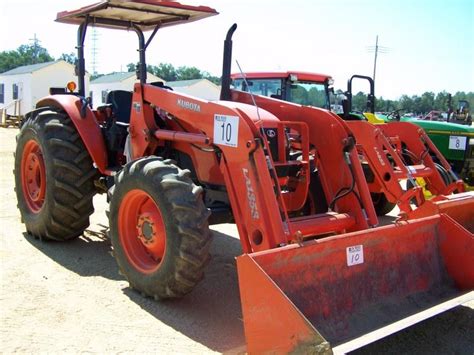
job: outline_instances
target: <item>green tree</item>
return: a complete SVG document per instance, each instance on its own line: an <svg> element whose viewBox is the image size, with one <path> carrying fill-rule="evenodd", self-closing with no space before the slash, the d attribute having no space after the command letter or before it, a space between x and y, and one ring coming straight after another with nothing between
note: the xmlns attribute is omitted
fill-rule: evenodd
<svg viewBox="0 0 474 355"><path fill-rule="evenodd" d="M352 111L364 112L366 111L367 103L367 95L360 91L355 95L353 95L352 100Z"/></svg>
<svg viewBox="0 0 474 355"><path fill-rule="evenodd" d="M428 112L435 109L434 108L435 98L435 94L432 92L424 92L420 98L420 103L419 112L427 113Z"/></svg>
<svg viewBox="0 0 474 355"><path fill-rule="evenodd" d="M195 67L190 67L182 66L177 69L176 72L178 80L186 80L199 79L203 78L203 75L199 69Z"/></svg>
<svg viewBox="0 0 474 355"><path fill-rule="evenodd" d="M221 78L216 76L211 75L211 74L205 71L203 71L202 74L203 78L204 78L212 82L217 85L220 85L221 83Z"/></svg>
<svg viewBox="0 0 474 355"><path fill-rule="evenodd" d="M445 111L449 110L448 109L448 95L449 95L446 91L442 91L437 94L434 101L434 110Z"/></svg>
<svg viewBox="0 0 474 355"><path fill-rule="evenodd" d="M150 72L166 81L174 81L178 80L177 70L176 70L172 64L166 63L161 63L157 66L149 66L149 68Z"/></svg>
<svg viewBox="0 0 474 355"><path fill-rule="evenodd" d="M72 52L68 54L66 53L62 53L59 59L61 59L71 64L75 65L78 59L75 53Z"/></svg>
<svg viewBox="0 0 474 355"><path fill-rule="evenodd" d="M221 79L195 67L190 67L184 66L176 68L170 63L160 63L158 66L147 64L147 71L161 78L166 81L187 80L204 78L218 85L220 84ZM132 72L136 71L137 65L133 63L129 63L127 66L127 71Z"/></svg>
<svg viewBox="0 0 474 355"><path fill-rule="evenodd" d="M135 72L136 70L137 65L133 63L129 63L128 65L127 63L127 71L130 72Z"/></svg>
<svg viewBox="0 0 474 355"><path fill-rule="evenodd" d="M37 40L34 44L22 45L17 48L17 50L9 51L4 51L0 52L0 73L13 69L17 67L27 65L53 61L54 59L48 52L46 49L39 45Z"/></svg>

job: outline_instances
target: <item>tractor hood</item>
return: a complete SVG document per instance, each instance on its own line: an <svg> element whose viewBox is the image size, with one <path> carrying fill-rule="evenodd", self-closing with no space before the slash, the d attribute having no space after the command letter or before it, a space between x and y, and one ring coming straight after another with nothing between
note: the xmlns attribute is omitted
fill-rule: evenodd
<svg viewBox="0 0 474 355"><path fill-rule="evenodd" d="M194 6L184 5L178 2L172 1L148 0L106 0L72 11L65 11L58 13L56 22L80 25L88 17L90 22L96 26L115 29L127 29L134 25L138 27L143 31L152 30L158 26L163 27L196 21L210 16L217 15L217 11L209 7L203 6Z"/></svg>
<svg viewBox="0 0 474 355"><path fill-rule="evenodd" d="M431 133L431 132L435 133L458 134L466 135L474 137L474 127L449 122L429 121L410 119L405 121L411 122L423 128L427 133Z"/></svg>

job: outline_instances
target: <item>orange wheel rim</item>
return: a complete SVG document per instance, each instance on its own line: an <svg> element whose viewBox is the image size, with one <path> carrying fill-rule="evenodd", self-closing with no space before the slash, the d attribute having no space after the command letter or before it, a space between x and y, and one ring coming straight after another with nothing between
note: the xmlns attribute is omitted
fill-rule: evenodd
<svg viewBox="0 0 474 355"><path fill-rule="evenodd" d="M166 231L162 215L158 207L150 195L141 190L136 189L128 192L123 198L119 209L118 218L118 228L119 238L126 257L135 269L143 273L151 273L158 270L164 258L166 247Z"/></svg>
<svg viewBox="0 0 474 355"><path fill-rule="evenodd" d="M34 140L29 140L24 147L21 163L21 179L22 187L26 203L30 210L35 213L39 212L43 206L46 192L46 173L43 155L39 144Z"/></svg>

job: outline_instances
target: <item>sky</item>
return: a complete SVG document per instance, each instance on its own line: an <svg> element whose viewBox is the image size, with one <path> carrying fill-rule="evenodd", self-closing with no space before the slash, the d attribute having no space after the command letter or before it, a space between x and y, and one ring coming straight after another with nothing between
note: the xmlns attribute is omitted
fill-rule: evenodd
<svg viewBox="0 0 474 355"><path fill-rule="evenodd" d="M220 14L194 23L160 29L147 52L147 64L171 63L175 66L193 66L217 76L221 76L223 43L228 28L234 23L239 24L233 38L233 73L238 71L236 59L244 71L300 70L332 75L335 80L335 88L345 89L347 80L353 74L373 76L374 58L373 48L378 34L379 45L386 49L378 55L376 71L376 96L386 99L398 99L402 94L419 95L427 91L440 92L474 91L474 0L272 0L181 0L183 4L211 6ZM57 58L63 53L75 52L77 27L55 22L57 12L76 9L99 0L0 0L0 51L13 50L24 44L31 43L35 35L52 56ZM97 71L103 73L125 70L127 63L138 61L136 33L97 28L96 53ZM89 30L86 45L87 70L91 71L91 34ZM353 85L354 92L367 89L367 84L360 82Z"/></svg>

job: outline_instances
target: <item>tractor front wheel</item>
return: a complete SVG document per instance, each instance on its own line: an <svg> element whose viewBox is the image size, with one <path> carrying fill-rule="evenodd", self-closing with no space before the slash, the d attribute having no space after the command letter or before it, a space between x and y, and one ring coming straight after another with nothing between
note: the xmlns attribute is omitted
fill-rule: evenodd
<svg viewBox="0 0 474 355"><path fill-rule="evenodd" d="M15 187L20 212L27 231L37 237L53 240L62 241L78 237L89 225L89 216L94 212L92 201L95 190L93 180L97 173L86 149L70 118L64 112L44 111L30 118L23 124L17 139L17 146L15 156Z"/></svg>
<svg viewBox="0 0 474 355"><path fill-rule="evenodd" d="M115 185L109 190L110 204L109 222L110 226L110 234L116 260L122 273L128 280L131 286L145 295L158 299L183 297L202 279L204 268L209 258L209 249L211 238L207 220L210 215L202 200L202 188L193 184L188 170L181 170L170 162L157 157L148 157L139 159L126 165L115 177Z"/></svg>

